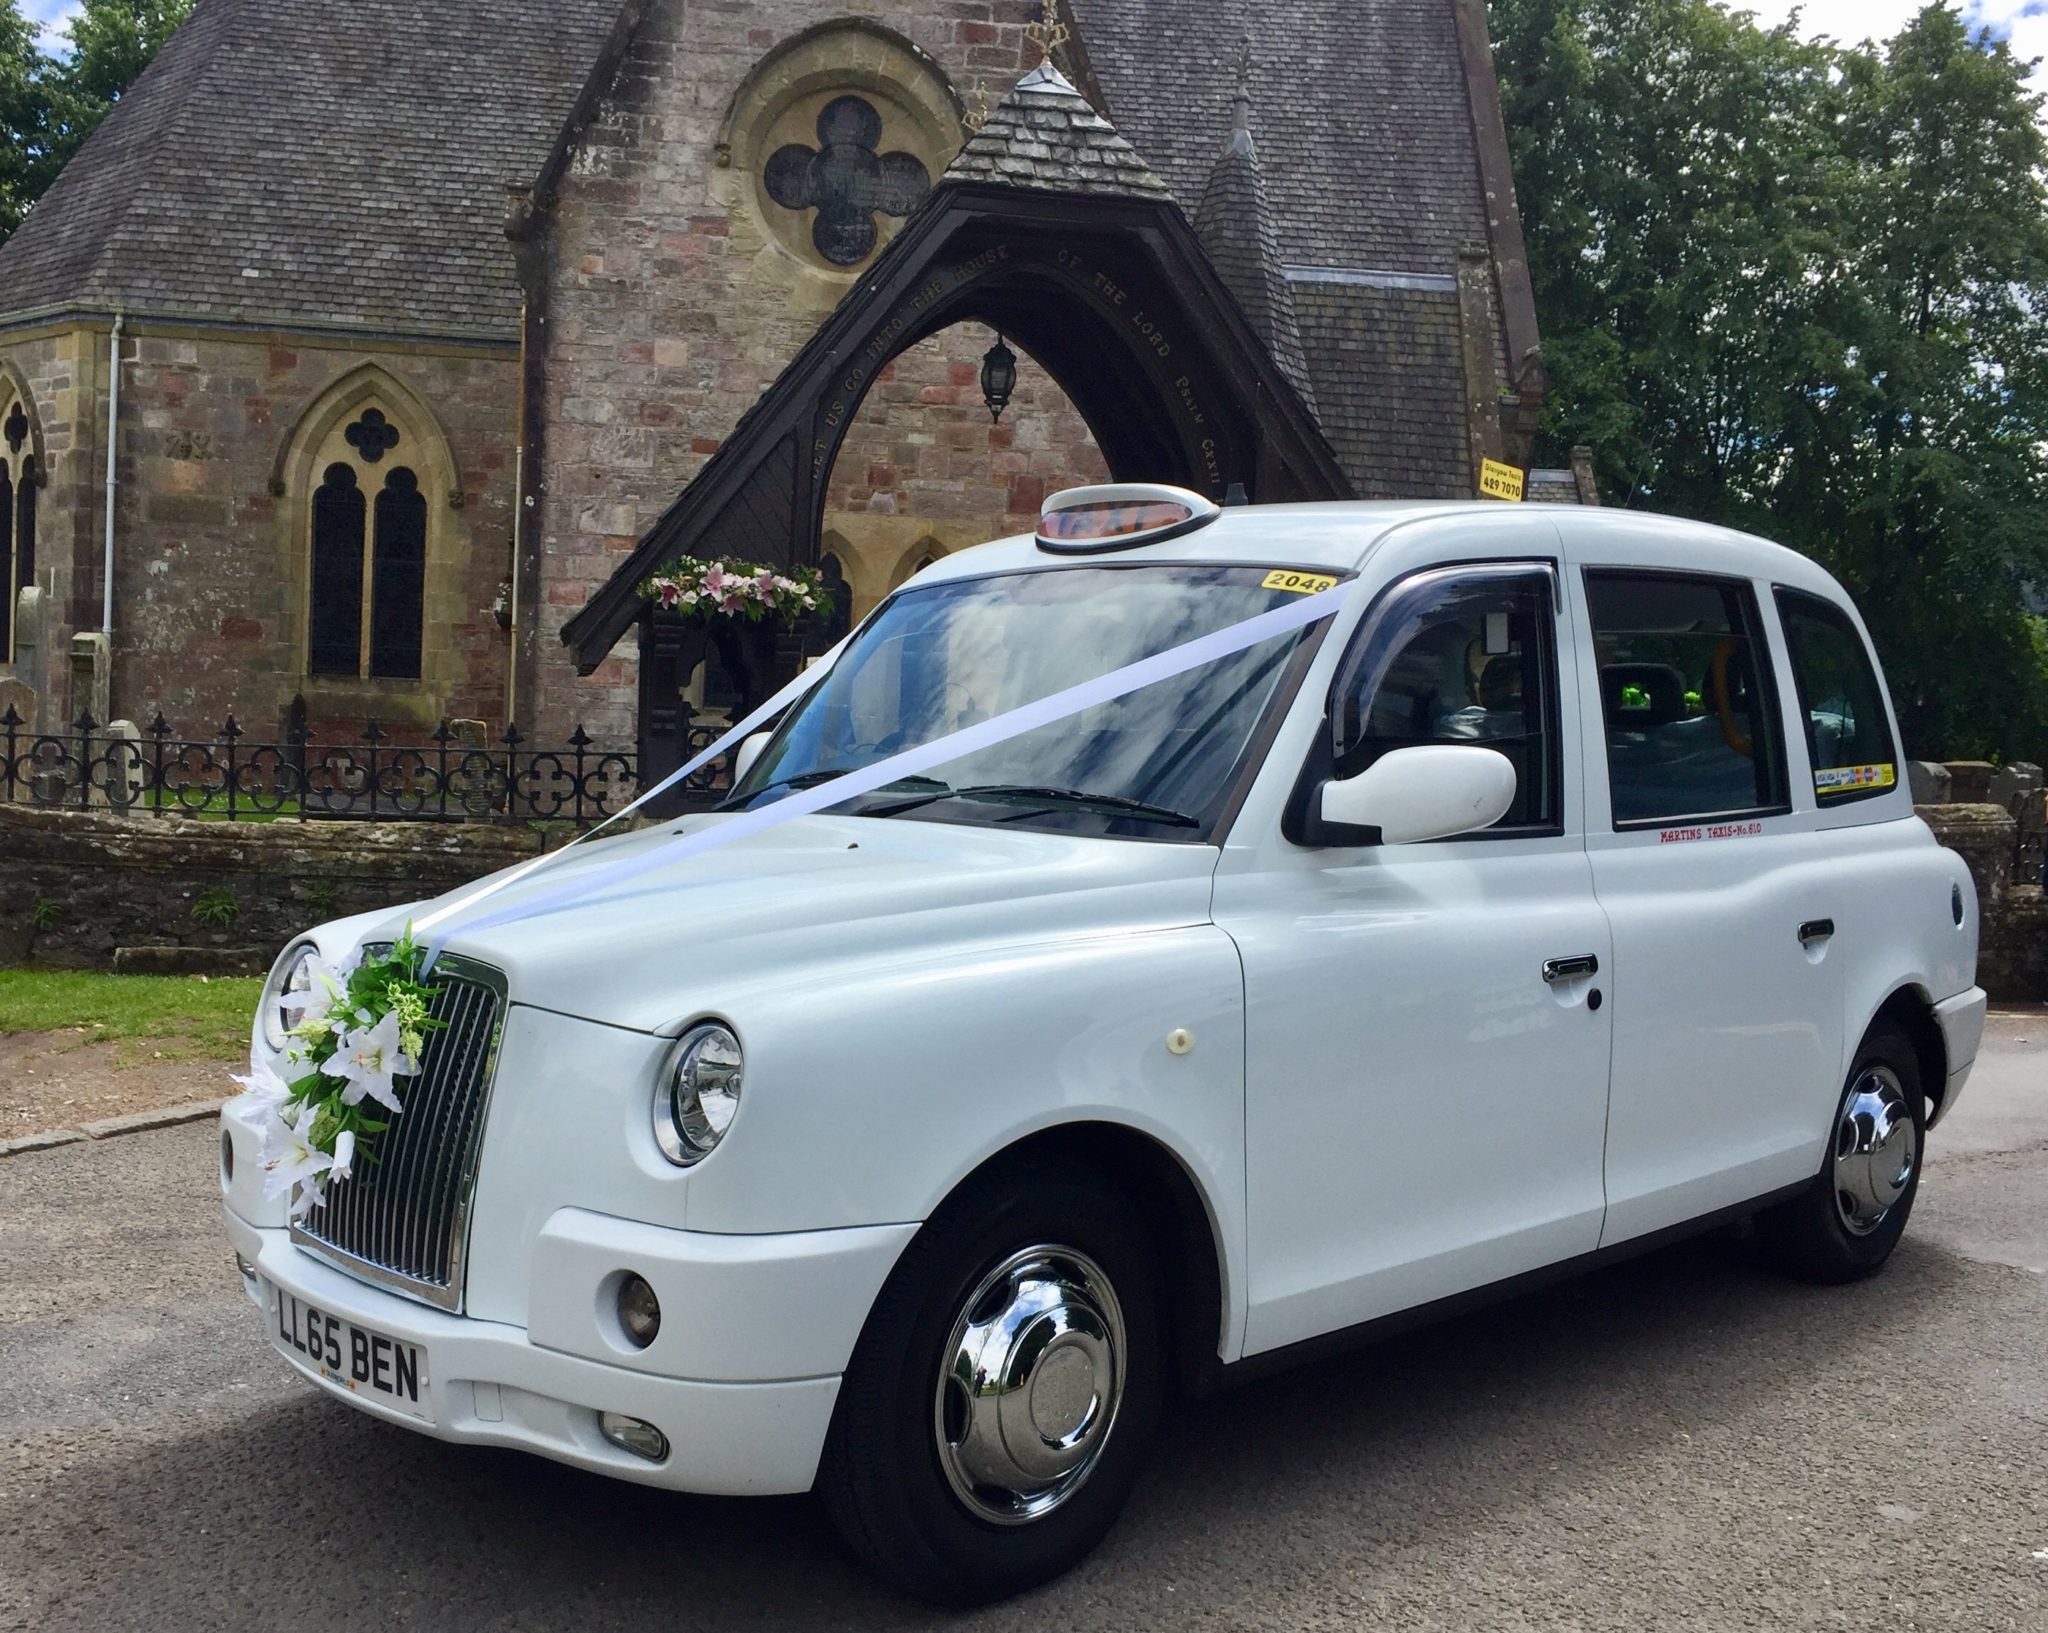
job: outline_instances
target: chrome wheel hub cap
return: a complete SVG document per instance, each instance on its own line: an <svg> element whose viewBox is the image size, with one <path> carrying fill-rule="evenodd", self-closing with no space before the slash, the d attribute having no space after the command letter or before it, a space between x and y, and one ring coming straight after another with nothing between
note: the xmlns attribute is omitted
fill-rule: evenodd
<svg viewBox="0 0 2048 1633"><path fill-rule="evenodd" d="M1890 1070L1880 1066L1868 1069L1856 1079L1844 1101L1835 1137L1832 1173L1838 1213L1845 1227L1854 1235L1867 1235L1881 1225L1910 1183L1918 1158L1918 1136L1903 1086Z"/></svg>
<svg viewBox="0 0 2048 1633"><path fill-rule="evenodd" d="M1092 1259L1070 1248L1041 1244L1013 1254L987 1274L963 1303L945 1346L932 1417L939 1460L953 1491L977 1516L998 1524L1022 1524L1042 1517L1068 1499L1095 1468L1112 1430L1124 1383L1125 1334L1119 1303L1106 1275Z"/></svg>

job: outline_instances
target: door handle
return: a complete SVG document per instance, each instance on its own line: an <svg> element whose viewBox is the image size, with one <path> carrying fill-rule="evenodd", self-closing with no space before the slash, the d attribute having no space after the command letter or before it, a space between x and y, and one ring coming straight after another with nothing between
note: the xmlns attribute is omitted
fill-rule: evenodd
<svg viewBox="0 0 2048 1633"><path fill-rule="evenodd" d="M1542 979L1549 984L1595 975L1599 968L1597 956L1589 954L1546 960L1542 967Z"/></svg>
<svg viewBox="0 0 2048 1633"><path fill-rule="evenodd" d="M1798 940L1802 946L1809 946L1816 942L1824 941L1832 937L1835 932L1834 920L1825 918L1807 921L1801 924L1798 931Z"/></svg>

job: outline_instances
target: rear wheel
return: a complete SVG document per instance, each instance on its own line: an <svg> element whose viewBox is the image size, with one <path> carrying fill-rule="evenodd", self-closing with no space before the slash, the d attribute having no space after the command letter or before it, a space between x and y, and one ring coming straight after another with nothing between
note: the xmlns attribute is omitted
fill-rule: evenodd
<svg viewBox="0 0 2048 1633"><path fill-rule="evenodd" d="M879 1297L849 1366L819 1476L819 1490L841 1535L876 1572L920 1597L957 1606L996 1600L1050 1580L1077 1563L1107 1532L1127 1498L1161 1414L1165 1384L1156 1254L1142 1213L1102 1182L1034 1165L1003 1170L949 1202L918 1234Z"/></svg>
<svg viewBox="0 0 2048 1633"><path fill-rule="evenodd" d="M1888 1025L1872 1029L1858 1052L1831 1128L1830 1142L1819 1173L1805 1192L1767 1211L1757 1219L1760 1237L1781 1267L1802 1278L1825 1283L1849 1282L1875 1273L1889 1257L1903 1233L1917 1193L1924 1139L1924 1103L1917 1053L1905 1034Z"/></svg>

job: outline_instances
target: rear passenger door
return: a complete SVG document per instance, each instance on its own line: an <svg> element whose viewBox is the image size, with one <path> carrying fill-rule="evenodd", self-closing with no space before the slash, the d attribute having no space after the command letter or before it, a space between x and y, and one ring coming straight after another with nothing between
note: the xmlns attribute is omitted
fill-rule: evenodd
<svg viewBox="0 0 2048 1633"><path fill-rule="evenodd" d="M1686 1221L1811 1177L1827 1124L1814 1091L1835 1079L1840 1051L1841 988L1823 929L1829 899L1809 809L1796 809L1788 781L1787 726L1762 587L1746 576L1664 570L1635 563L1602 532L1603 559L1575 562L1587 782L1587 840L1595 891L1612 927L1613 1051L1605 1168L1608 1209L1603 1246Z"/></svg>

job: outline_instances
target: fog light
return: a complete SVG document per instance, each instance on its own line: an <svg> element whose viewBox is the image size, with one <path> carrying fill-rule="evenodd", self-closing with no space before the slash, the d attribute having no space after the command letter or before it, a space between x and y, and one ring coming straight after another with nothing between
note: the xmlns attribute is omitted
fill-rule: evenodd
<svg viewBox="0 0 2048 1633"><path fill-rule="evenodd" d="M245 1280L253 1284L256 1279L256 1269L253 1263L237 1251L235 1255L235 1261L238 1271Z"/></svg>
<svg viewBox="0 0 2048 1633"><path fill-rule="evenodd" d="M668 1456L669 1444L665 1435L655 1426L637 1418L606 1411L599 1415L599 1429L607 1441L632 1454L653 1462L660 1462Z"/></svg>
<svg viewBox="0 0 2048 1633"><path fill-rule="evenodd" d="M221 1134L221 1148L220 1165L223 1184L231 1184L234 1176L234 1164L235 1158L232 1134L224 1128Z"/></svg>
<svg viewBox="0 0 2048 1633"><path fill-rule="evenodd" d="M617 1313L622 1328L629 1341L639 1348L645 1349L654 1341L660 1329L661 1313L657 1298L651 1286L640 1276L628 1273L620 1281L617 1297Z"/></svg>

